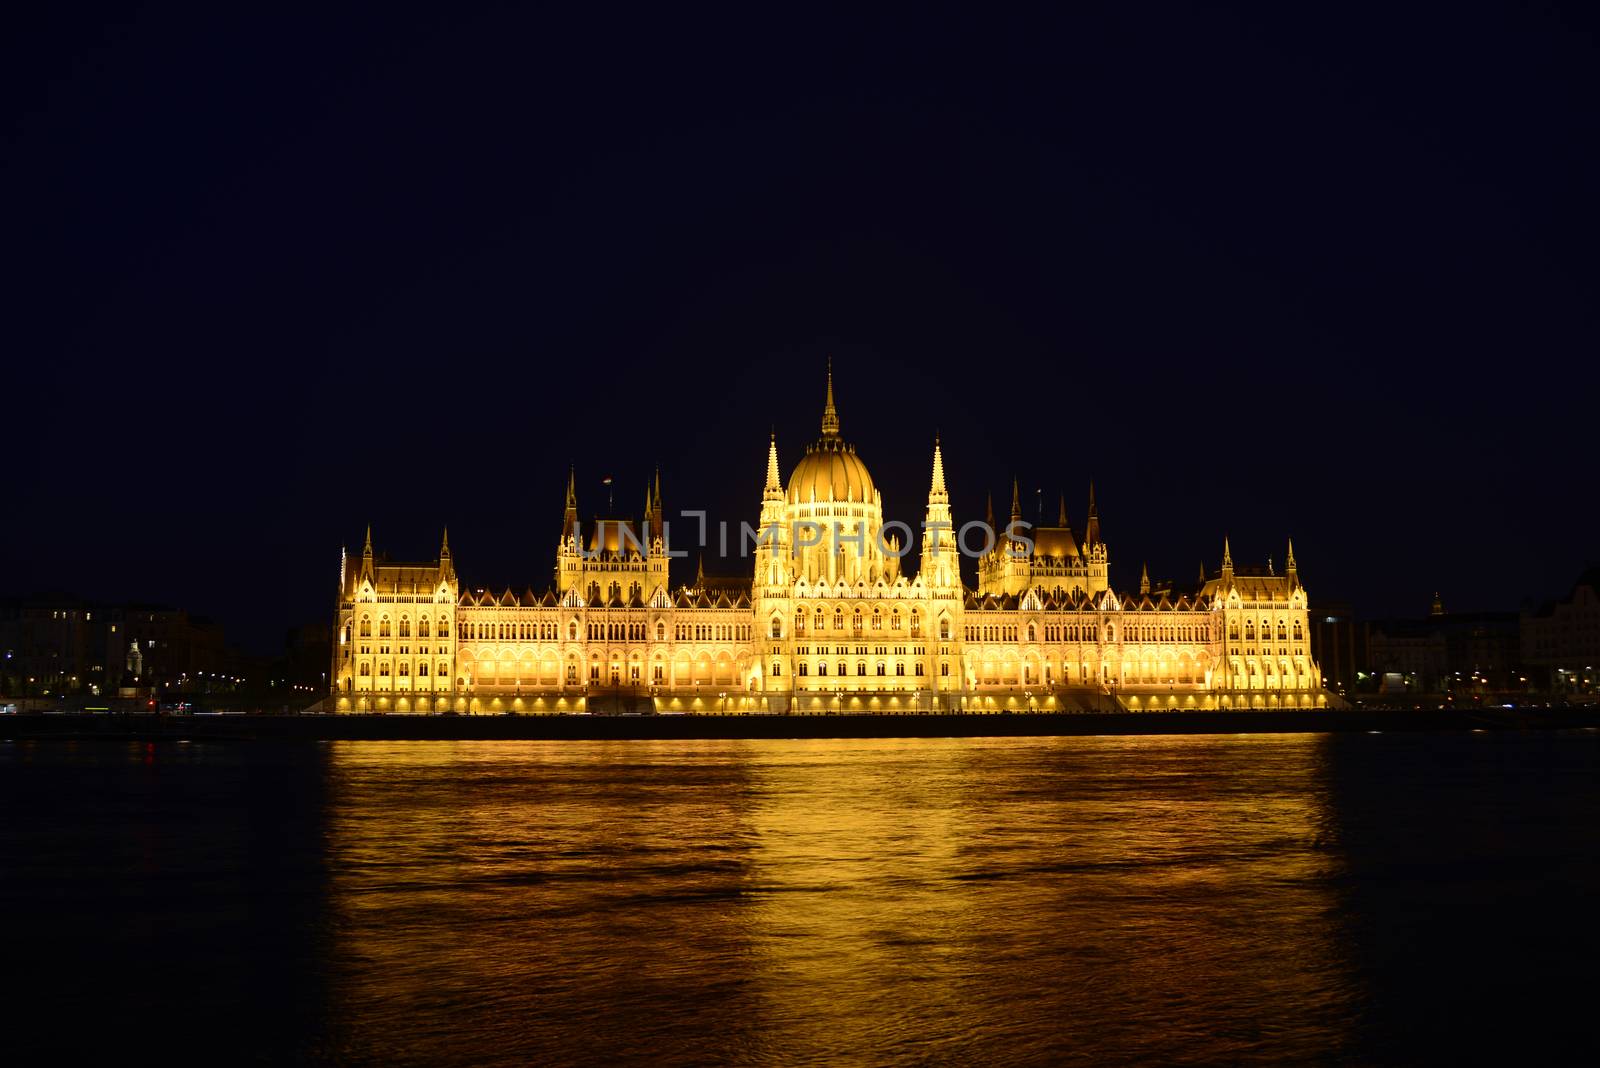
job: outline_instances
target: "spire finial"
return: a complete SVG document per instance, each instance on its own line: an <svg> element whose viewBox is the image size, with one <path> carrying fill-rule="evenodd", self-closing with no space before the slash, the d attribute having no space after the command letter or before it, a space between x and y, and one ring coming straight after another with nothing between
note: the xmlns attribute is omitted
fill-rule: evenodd
<svg viewBox="0 0 1600 1068"><path fill-rule="evenodd" d="M830 356L827 362L827 379L826 402L821 426L823 437L837 437L839 430L839 421L834 400L833 385Z"/></svg>
<svg viewBox="0 0 1600 1068"><path fill-rule="evenodd" d="M363 551L364 555L371 555L373 550L372 545L372 541L371 524L369 523L366 529L365 543Z"/></svg>
<svg viewBox="0 0 1600 1068"><path fill-rule="evenodd" d="M1140 585L1140 594L1149 594L1151 589L1147 563L1142 565Z"/></svg>
<svg viewBox="0 0 1600 1068"><path fill-rule="evenodd" d="M1224 569L1231 571L1233 567L1233 562L1231 556L1231 550L1228 537L1225 534L1223 565Z"/></svg>
<svg viewBox="0 0 1600 1068"><path fill-rule="evenodd" d="M1286 563L1286 572L1290 574L1296 573L1297 565L1294 552L1292 536L1288 540Z"/></svg>
<svg viewBox="0 0 1600 1068"><path fill-rule="evenodd" d="M450 553L448 539L448 528L447 525L443 528L443 533L441 551L441 555L447 557Z"/></svg>
<svg viewBox="0 0 1600 1068"><path fill-rule="evenodd" d="M1014 475L1013 484L1013 499L1011 509L1011 521L1016 522L1021 520L1020 492L1018 479Z"/></svg>
<svg viewBox="0 0 1600 1068"><path fill-rule="evenodd" d="M1059 494L1058 511L1058 526L1062 528L1069 528L1069 522L1065 502L1064 493Z"/></svg>

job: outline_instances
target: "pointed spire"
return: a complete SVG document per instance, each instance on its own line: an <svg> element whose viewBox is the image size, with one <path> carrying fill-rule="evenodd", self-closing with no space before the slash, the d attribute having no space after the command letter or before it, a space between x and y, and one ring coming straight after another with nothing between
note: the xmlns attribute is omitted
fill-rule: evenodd
<svg viewBox="0 0 1600 1068"><path fill-rule="evenodd" d="M986 496L986 524L993 532L996 526L994 509L993 506L992 493Z"/></svg>
<svg viewBox="0 0 1600 1068"><path fill-rule="evenodd" d="M1224 554L1222 564L1223 571L1230 576L1233 570L1233 562L1231 556L1231 549L1228 538L1225 534L1224 545Z"/></svg>
<svg viewBox="0 0 1600 1068"><path fill-rule="evenodd" d="M1148 573L1148 567L1146 562L1142 567L1139 593L1143 595L1148 595L1151 590L1151 585Z"/></svg>
<svg viewBox="0 0 1600 1068"><path fill-rule="evenodd" d="M1292 576L1296 573L1297 567L1292 540L1292 536L1288 541L1286 561L1286 573Z"/></svg>
<svg viewBox="0 0 1600 1068"><path fill-rule="evenodd" d="M932 480L930 492L930 496L947 495L940 442L939 438L936 433L935 445L933 459Z"/></svg>
<svg viewBox="0 0 1600 1068"><path fill-rule="evenodd" d="M1439 592L1435 591L1430 612L1430 616L1442 616L1446 614L1442 604L1442 600Z"/></svg>
<svg viewBox="0 0 1600 1068"><path fill-rule="evenodd" d="M371 556L373 551L371 527L370 522L366 529L365 545L363 551L363 556Z"/></svg>
<svg viewBox="0 0 1600 1068"><path fill-rule="evenodd" d="M1088 507L1085 532L1083 543L1086 549L1101 542L1101 534L1095 495L1094 484L1091 479L1089 488Z"/></svg>
<svg viewBox="0 0 1600 1068"><path fill-rule="evenodd" d="M1011 520L1013 523L1021 521L1022 516L1020 502L1020 493L1018 480L1014 476L1013 485L1013 499L1011 509Z"/></svg>
<svg viewBox="0 0 1600 1068"><path fill-rule="evenodd" d="M781 497L782 493L782 485L775 439L775 432L773 432L769 442L765 491L767 495Z"/></svg>
<svg viewBox="0 0 1600 1068"><path fill-rule="evenodd" d="M1199 568L1198 586L1203 587L1207 580L1207 575L1203 561L1201 561Z"/></svg>
<svg viewBox="0 0 1600 1068"><path fill-rule="evenodd" d="M1067 514L1065 503L1064 493L1059 495L1058 514L1058 526L1062 528L1067 528L1070 526Z"/></svg>
<svg viewBox="0 0 1600 1068"><path fill-rule="evenodd" d="M579 524L578 509L576 497L575 466L569 466L569 479L567 484L565 502L563 524L561 536L563 540L577 535Z"/></svg>
<svg viewBox="0 0 1600 1068"><path fill-rule="evenodd" d="M826 403L821 425L821 430L824 437L837 437L839 432L839 421L835 405L831 369L831 356L828 361Z"/></svg>
<svg viewBox="0 0 1600 1068"><path fill-rule="evenodd" d="M653 502L652 502L655 512L659 515L662 508L661 483L659 465L657 465L654 472Z"/></svg>
<svg viewBox="0 0 1600 1068"><path fill-rule="evenodd" d="M704 583L705 575L703 567L703 554L697 554L697 567L696 584L697 588L703 587Z"/></svg>
<svg viewBox="0 0 1600 1068"><path fill-rule="evenodd" d="M447 558L451 555L448 541L448 527L444 526L443 531L441 550L441 558Z"/></svg>

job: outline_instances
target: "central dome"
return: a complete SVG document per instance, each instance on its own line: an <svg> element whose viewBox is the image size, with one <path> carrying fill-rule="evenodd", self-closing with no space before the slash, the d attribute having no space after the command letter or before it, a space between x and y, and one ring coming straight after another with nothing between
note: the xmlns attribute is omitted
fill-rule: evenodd
<svg viewBox="0 0 1600 1068"><path fill-rule="evenodd" d="M851 446L836 437L825 437L807 448L807 453L795 468L788 482L787 495L790 503L807 503L811 501L870 501L874 492L874 485L866 466Z"/></svg>
<svg viewBox="0 0 1600 1068"><path fill-rule="evenodd" d="M822 437L807 448L806 454L791 474L786 493L789 503L808 503L812 501L870 501L874 493L873 483L865 464L856 454L853 446L843 441L839 435L839 422L834 402L830 361L825 409L821 425Z"/></svg>

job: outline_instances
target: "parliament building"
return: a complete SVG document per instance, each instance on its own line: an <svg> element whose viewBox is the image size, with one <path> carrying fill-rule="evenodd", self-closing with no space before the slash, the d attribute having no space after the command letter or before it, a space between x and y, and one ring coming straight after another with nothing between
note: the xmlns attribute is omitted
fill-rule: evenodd
<svg viewBox="0 0 1600 1068"><path fill-rule="evenodd" d="M1323 707L1327 700L1308 646L1307 602L1291 544L1282 570L1235 567L1225 538L1221 566L1187 590L1153 589L1146 574L1135 590L1113 590L1092 487L1081 537L1070 526L1063 503L1055 527L1024 525L1015 487L1009 524L954 525L938 441L914 571L907 524L884 522L883 502L864 461L842 436L830 372L820 433L784 481L775 437L769 445L750 575L734 580L705 577L673 589L669 580L669 532L657 475L643 518L580 520L574 477L569 474L563 522L555 542L554 584L542 593L463 588L446 535L435 561L395 564L374 555L370 529L359 561L342 565L328 708L360 712L851 712L1112 710ZM977 589L965 586L958 561L963 550L977 556Z"/></svg>

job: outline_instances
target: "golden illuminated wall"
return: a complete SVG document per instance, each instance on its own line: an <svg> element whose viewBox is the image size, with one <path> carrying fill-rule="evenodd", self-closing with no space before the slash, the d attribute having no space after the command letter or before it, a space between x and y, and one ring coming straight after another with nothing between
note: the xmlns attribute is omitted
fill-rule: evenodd
<svg viewBox="0 0 1600 1068"><path fill-rule="evenodd" d="M369 533L359 568L344 567L333 649L332 688L342 709L403 710L431 711L458 687L455 678L458 587L446 539L439 560L429 564L394 565L375 561Z"/></svg>

